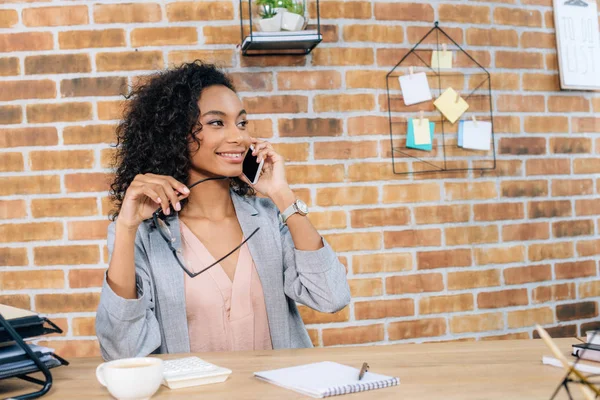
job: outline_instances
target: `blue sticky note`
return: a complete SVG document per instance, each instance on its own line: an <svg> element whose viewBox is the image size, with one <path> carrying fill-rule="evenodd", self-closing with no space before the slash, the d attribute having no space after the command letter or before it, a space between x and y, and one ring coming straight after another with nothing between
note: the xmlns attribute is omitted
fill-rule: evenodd
<svg viewBox="0 0 600 400"><path fill-rule="evenodd" d="M458 132L458 146L461 147L463 146L463 120L461 120L459 121Z"/></svg>
<svg viewBox="0 0 600 400"><path fill-rule="evenodd" d="M408 122L408 126L406 146L408 148L430 151L432 150L432 145L434 138L434 134L435 122L429 122L430 128L430 138L431 136L430 144L416 145L415 143L414 136L413 119L409 118Z"/></svg>

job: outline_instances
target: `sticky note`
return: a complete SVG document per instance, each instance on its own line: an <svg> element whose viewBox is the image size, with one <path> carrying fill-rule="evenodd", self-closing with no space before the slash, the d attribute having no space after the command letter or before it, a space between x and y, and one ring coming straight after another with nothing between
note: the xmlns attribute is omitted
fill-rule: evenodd
<svg viewBox="0 0 600 400"><path fill-rule="evenodd" d="M422 150L432 150L432 145L434 136L435 122L429 122L429 143L420 145L415 143L414 124L419 124L419 119L412 119L412 118L408 120L408 126L406 146L408 148L412 148Z"/></svg>
<svg viewBox="0 0 600 400"><path fill-rule="evenodd" d="M431 92L426 74L423 72L417 73L399 76L399 81L405 105L411 105L431 100L432 98Z"/></svg>
<svg viewBox="0 0 600 400"><path fill-rule="evenodd" d="M465 148L477 150L490 150L492 126L491 122L485 121L463 121L462 142L462 147Z"/></svg>
<svg viewBox="0 0 600 400"><path fill-rule="evenodd" d="M416 145L422 145L431 144L430 131L429 120L426 118L413 119L413 123L414 141Z"/></svg>
<svg viewBox="0 0 600 400"><path fill-rule="evenodd" d="M438 51L434 50L433 52L432 50L431 67L434 69L452 69L452 51Z"/></svg>
<svg viewBox="0 0 600 400"><path fill-rule="evenodd" d="M462 147L463 139L463 125L464 121L459 121L458 132L458 146L461 147Z"/></svg>
<svg viewBox="0 0 600 400"><path fill-rule="evenodd" d="M455 123L460 117L469 107L468 103L458 95L456 91L455 91L450 87L443 92L441 96L434 101L434 105L451 123Z"/></svg>

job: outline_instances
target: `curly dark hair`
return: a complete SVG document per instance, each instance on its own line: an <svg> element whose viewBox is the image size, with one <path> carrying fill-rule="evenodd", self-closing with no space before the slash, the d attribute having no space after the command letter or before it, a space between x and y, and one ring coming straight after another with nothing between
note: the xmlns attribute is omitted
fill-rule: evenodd
<svg viewBox="0 0 600 400"><path fill-rule="evenodd" d="M196 60L178 67L159 72L133 88L126 98L130 100L124 112L124 117L116 129L117 140L113 166L116 170L115 178L111 185L110 195L115 208L111 214L111 219L115 219L119 214L126 191L136 175L148 173L171 176L180 182L187 183L191 165L189 144L193 141L200 147L200 142L196 135L201 129L198 119L200 114L198 101L204 88L215 85L222 85L236 92L232 82L216 65ZM230 182L232 189L240 195L255 195L254 190L239 178L231 178ZM182 209L187 203L183 200Z"/></svg>

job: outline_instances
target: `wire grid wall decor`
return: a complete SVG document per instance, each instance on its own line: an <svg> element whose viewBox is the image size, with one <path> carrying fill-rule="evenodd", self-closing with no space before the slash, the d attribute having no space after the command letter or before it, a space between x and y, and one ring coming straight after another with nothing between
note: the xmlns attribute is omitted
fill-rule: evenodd
<svg viewBox="0 0 600 400"><path fill-rule="evenodd" d="M477 171L492 170L496 168L496 163L490 73L470 55L440 27L436 21L434 26L394 67L386 76L387 102L393 170L395 174L405 174L447 171ZM489 121L492 125L490 150L472 150L458 146L458 133L459 121L452 123L443 116L432 103L448 88L452 88L468 103L469 107L460 120ZM398 78L403 74L425 72L433 100L407 106L404 101ZM435 127L431 150L422 150L407 147L408 118L426 118L435 123ZM452 52L452 68L443 68L431 65L433 50Z"/></svg>

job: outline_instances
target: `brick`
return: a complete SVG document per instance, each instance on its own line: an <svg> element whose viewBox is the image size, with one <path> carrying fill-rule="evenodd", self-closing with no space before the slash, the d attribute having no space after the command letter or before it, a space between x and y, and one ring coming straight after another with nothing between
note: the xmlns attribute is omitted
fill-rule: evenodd
<svg viewBox="0 0 600 400"><path fill-rule="evenodd" d="M0 101L8 101L24 99L41 99L56 98L56 85L54 81L47 79L44 80L30 80L8 81L0 82Z"/></svg>
<svg viewBox="0 0 600 400"><path fill-rule="evenodd" d="M273 79L273 74L270 72L258 72L254 73L233 73L229 74L237 91L241 92L246 91L273 91L273 85L272 83Z"/></svg>
<svg viewBox="0 0 600 400"><path fill-rule="evenodd" d="M6 9L2 9L4 10L0 10L0 28L9 28L17 24L19 20L17 11L16 10Z"/></svg>
<svg viewBox="0 0 600 400"><path fill-rule="evenodd" d="M326 136L338 136L342 134L342 122L340 119L328 118L295 118L293 119L279 119L278 124L279 132L281 137Z"/></svg>
<svg viewBox="0 0 600 400"><path fill-rule="evenodd" d="M42 271L10 271L0 272L0 289L5 290L21 290L25 289L29 290L34 289L59 289L64 288L64 272L61 270L44 270Z"/></svg>
<svg viewBox="0 0 600 400"><path fill-rule="evenodd" d="M349 182L370 182L379 180L406 179L408 178L405 176L394 174L391 168L389 162L357 162L350 165L349 164L347 178Z"/></svg>
<svg viewBox="0 0 600 400"><path fill-rule="evenodd" d="M95 336L95 317L78 317L72 319L73 333L74 336Z"/></svg>
<svg viewBox="0 0 600 400"><path fill-rule="evenodd" d="M380 43L399 43L403 41L404 33L402 26L376 25L370 25L358 24L356 25L345 25L343 28L343 38L345 42L357 42Z"/></svg>
<svg viewBox="0 0 600 400"><path fill-rule="evenodd" d="M10 266L25 266L29 264L27 253L27 249L23 248L7 247L0 247L0 265L7 267ZM6 304L1 302L0 300L0 304Z"/></svg>
<svg viewBox="0 0 600 400"><path fill-rule="evenodd" d="M270 67L289 66L300 67L306 65L306 57L302 55L294 56L286 56L282 55L277 57L241 57L240 64L241 67Z"/></svg>
<svg viewBox="0 0 600 400"><path fill-rule="evenodd" d="M499 308L520 306L529 304L527 289L508 289L510 290L505 290L489 292L481 292L477 294L477 304L479 309Z"/></svg>
<svg viewBox="0 0 600 400"><path fill-rule="evenodd" d="M477 265L495 264L499 264L520 262L525 260L525 246L513 246L509 247L487 248L475 248L475 260Z"/></svg>
<svg viewBox="0 0 600 400"><path fill-rule="evenodd" d="M60 193L60 177L56 175L48 176L39 175L35 176L22 176L0 177L0 195L4 196L8 195L27 194L56 193Z"/></svg>
<svg viewBox="0 0 600 400"><path fill-rule="evenodd" d="M555 242L550 244L533 244L529 246L529 251L528 256L530 261L540 261L548 259L560 259L569 258L573 257L573 242Z"/></svg>
<svg viewBox="0 0 600 400"><path fill-rule="evenodd" d="M600 240L589 240L585 241L578 241L576 246L578 255L584 257L593 255L600 254Z"/></svg>
<svg viewBox="0 0 600 400"><path fill-rule="evenodd" d="M204 44L238 44L240 41L240 28L239 23L235 25L227 26L202 26L202 36L204 39ZM245 24L244 31L249 31L249 29Z"/></svg>
<svg viewBox="0 0 600 400"><path fill-rule="evenodd" d="M381 248L381 235L377 232L366 232L362 233L356 233L352 234L348 233L333 234L327 235L325 238L331 246L337 252L356 250L375 250Z"/></svg>
<svg viewBox="0 0 600 400"><path fill-rule="evenodd" d="M99 78L76 78L74 79L62 80L60 85L62 97L74 97L103 96L114 96L125 95L127 92L127 78L123 77L101 77Z"/></svg>
<svg viewBox="0 0 600 400"><path fill-rule="evenodd" d="M358 117L348 117L348 135L352 136L365 135L385 134L389 135L389 123L387 117L367 116L362 116Z"/></svg>
<svg viewBox="0 0 600 400"><path fill-rule="evenodd" d="M488 269L490 270L470 271L448 272L448 290L454 290L469 289L483 287L500 286L500 272L495 269Z"/></svg>
<svg viewBox="0 0 600 400"><path fill-rule="evenodd" d="M536 197L540 196L544 197L548 195L548 182L545 180L527 180L525 181L507 181L501 182L501 195L504 197Z"/></svg>
<svg viewBox="0 0 600 400"><path fill-rule="evenodd" d="M415 183L417 184L393 185L385 185L383 188L383 203L406 203L429 202L440 201L440 185L437 183Z"/></svg>
<svg viewBox="0 0 600 400"><path fill-rule="evenodd" d="M375 325L360 326L341 328L335 328L323 329L322 332L323 345L328 346L344 344L358 344L384 341L384 324L377 324Z"/></svg>
<svg viewBox="0 0 600 400"><path fill-rule="evenodd" d="M546 54L545 60L546 70L551 71L558 71L558 61L556 53L548 53L550 54Z"/></svg>
<svg viewBox="0 0 600 400"><path fill-rule="evenodd" d="M449 295L429 297L422 297L419 301L419 313L422 314L444 313L453 312L468 311L473 310L474 306L473 299L473 295L470 293L465 293L463 294Z"/></svg>
<svg viewBox="0 0 600 400"><path fill-rule="evenodd" d="M440 21L447 22L469 23L478 24L490 24L490 8L487 6L477 6L457 4L441 4L438 9Z"/></svg>
<svg viewBox="0 0 600 400"><path fill-rule="evenodd" d="M31 204L31 211L34 218L54 217L83 216L96 215L98 211L96 202L96 198L88 197L90 198L81 198L39 199L32 199Z"/></svg>
<svg viewBox="0 0 600 400"><path fill-rule="evenodd" d="M600 98L598 97L593 97L592 99L592 103L594 112L599 112L600 110Z"/></svg>
<svg viewBox="0 0 600 400"><path fill-rule="evenodd" d="M382 67L387 66L392 67L396 65L398 61L404 57L408 53L410 49L408 48L398 49L400 48L377 48L376 51L376 59L377 65ZM418 66L413 58L412 63Z"/></svg>
<svg viewBox="0 0 600 400"><path fill-rule="evenodd" d="M347 227L347 216L345 211L329 211L327 212L311 212L308 217L311 222L316 229L333 229L338 228L342 229Z"/></svg>
<svg viewBox="0 0 600 400"><path fill-rule="evenodd" d="M106 270L104 269L74 269L69 271L68 279L70 288L83 288L102 287L104 277Z"/></svg>
<svg viewBox="0 0 600 400"><path fill-rule="evenodd" d="M457 200L465 200L488 199L497 198L496 186L495 182L490 181L488 182L468 182L464 183L460 182L445 183L444 188L446 195L446 200L452 201Z"/></svg>
<svg viewBox="0 0 600 400"><path fill-rule="evenodd" d="M87 220L83 221L71 221L67 222L68 240L102 240L106 238L108 226L110 222L109 220L100 220L96 221Z"/></svg>
<svg viewBox="0 0 600 400"><path fill-rule="evenodd" d="M568 117L549 116L537 117L539 116L526 116L524 124L525 132L530 133L569 133Z"/></svg>
<svg viewBox="0 0 600 400"><path fill-rule="evenodd" d="M25 8L22 12L22 20L24 25L28 27L62 26L85 25L89 23L88 14L88 7L84 5L76 6L63 6L57 7L47 7Z"/></svg>
<svg viewBox="0 0 600 400"><path fill-rule="evenodd" d="M552 309L548 307L544 307L542 308L535 308L515 311L511 311L507 313L508 328L511 329L532 326L538 324L542 325L554 323L554 318Z"/></svg>
<svg viewBox="0 0 600 400"><path fill-rule="evenodd" d="M361 111L375 110L375 99L373 95L369 94L337 94L335 95L315 95L313 101L313 108L315 112L338 112Z"/></svg>
<svg viewBox="0 0 600 400"><path fill-rule="evenodd" d="M551 185L552 187L552 196L558 197L561 196L577 196L584 195L593 194L593 180L589 179L566 179L562 180L553 180Z"/></svg>
<svg viewBox="0 0 600 400"><path fill-rule="evenodd" d="M320 3L319 10L320 18L329 19L335 19L339 18L350 19L366 19L371 18L371 3L367 1L355 1L351 2L341 1L329 1ZM309 3L310 16L316 16L316 3Z"/></svg>
<svg viewBox="0 0 600 400"><path fill-rule="evenodd" d="M23 153L12 152L14 153L2 153L2 162L0 165L0 172L10 172L23 171L24 167Z"/></svg>
<svg viewBox="0 0 600 400"><path fill-rule="evenodd" d="M14 295L0 295L0 304L11 306L28 310L31 309L30 302L30 296L23 294L16 294Z"/></svg>
<svg viewBox="0 0 600 400"><path fill-rule="evenodd" d="M600 322L596 321L595 321L590 322L581 324L580 331L580 336L584 337L585 336L587 331L592 330L600 330ZM576 332L571 335L568 336L572 337L575 336Z"/></svg>
<svg viewBox="0 0 600 400"><path fill-rule="evenodd" d="M0 219L18 219L23 218L27 216L25 200L0 200Z"/></svg>
<svg viewBox="0 0 600 400"><path fill-rule="evenodd" d="M375 3L374 8L374 15L377 20L390 20L413 21L418 21L433 22L434 16L433 8L430 4L416 3Z"/></svg>
<svg viewBox="0 0 600 400"><path fill-rule="evenodd" d="M568 304L561 304L556 306L556 314L558 321L567 321L574 320L597 317L598 315L598 303L595 301L587 301L585 302L574 303Z"/></svg>
<svg viewBox="0 0 600 400"><path fill-rule="evenodd" d="M316 311L308 307L304 306L299 306L298 309L302 318L303 322L308 325L313 324L327 323L336 322L344 322L349 320L349 307L345 307L345 308L335 313L324 313Z"/></svg>
<svg viewBox="0 0 600 400"><path fill-rule="evenodd" d="M351 210L350 215L352 228L361 228L379 226L389 226L406 225L410 223L410 211L406 208L371 208L365 209ZM393 244L395 239L390 239ZM387 238L387 231L386 233L386 240Z"/></svg>
<svg viewBox="0 0 600 400"><path fill-rule="evenodd" d="M289 113L308 112L308 100L306 96L286 95L278 95L276 96L265 96L247 97L243 99L244 107L249 113L258 114L285 113Z"/></svg>
<svg viewBox="0 0 600 400"><path fill-rule="evenodd" d="M351 70L346 72L346 88L386 89L386 84L385 71L362 69L360 70ZM368 118L367 116L362 118Z"/></svg>
<svg viewBox="0 0 600 400"><path fill-rule="evenodd" d="M408 321L391 322L388 326L388 332L389 340L397 340L417 338L441 336L446 333L446 322L444 318L426 318L428 319L423 319Z"/></svg>
<svg viewBox="0 0 600 400"><path fill-rule="evenodd" d="M282 71L277 73L277 85L280 90L320 90L337 89L341 87L341 74L337 71Z"/></svg>
<svg viewBox="0 0 600 400"><path fill-rule="evenodd" d="M99 250L97 245L74 245L70 246L47 246L34 248L34 265L67 265L90 264L95 264L99 262Z"/></svg>
<svg viewBox="0 0 600 400"><path fill-rule="evenodd" d="M504 321L502 313L487 313L483 314L473 315L453 316L450 320L450 331L455 334L471 332L480 332L500 330L504 329Z"/></svg>
<svg viewBox="0 0 600 400"><path fill-rule="evenodd" d="M67 150L63 151L34 151L30 153L29 163L32 170L50 170L73 169L79 169L92 168L94 161L94 154L93 150Z"/></svg>
<svg viewBox="0 0 600 400"><path fill-rule="evenodd" d="M317 194L316 203L320 206L347 205L370 204L376 204L378 201L378 188L373 186L366 186L360 187L354 186L352 187L337 187L321 188L317 189Z"/></svg>
<svg viewBox="0 0 600 400"><path fill-rule="evenodd" d="M496 133L521 133L521 128L520 117L510 116L494 116L494 129Z"/></svg>
<svg viewBox="0 0 600 400"><path fill-rule="evenodd" d="M184 1L171 3L166 6L167 17L170 22L179 21L202 21L225 20L230 20L234 18L233 3L223 1L207 2L182 2Z"/></svg>
<svg viewBox="0 0 600 400"><path fill-rule="evenodd" d="M549 327L544 328L547 332L552 338L568 337L572 338L572 337L576 336L576 332L577 330L575 325L559 325L561 326ZM535 340L540 338L539 334L535 328L532 332Z"/></svg>
<svg viewBox="0 0 600 400"><path fill-rule="evenodd" d="M515 241L540 240L549 239L549 227L548 223L542 222L538 223L529 223L506 225L502 226L502 239L504 242Z"/></svg>
<svg viewBox="0 0 600 400"><path fill-rule="evenodd" d="M530 219L541 218L566 217L571 216L571 202L568 200L557 200L553 201L531 201L528 206L528 216Z"/></svg>
<svg viewBox="0 0 600 400"><path fill-rule="evenodd" d="M381 278L369 278L365 279L349 279L348 282L352 298L361 297L366 297L379 296L383 294L383 286Z"/></svg>
<svg viewBox="0 0 600 400"><path fill-rule="evenodd" d="M585 215L600 215L600 202L598 198L594 199L577 200L575 204L576 215L580 216ZM582 226L580 230L586 231L584 230L589 229L593 230L593 223L590 219L589 222L586 222L586 226Z"/></svg>
<svg viewBox="0 0 600 400"><path fill-rule="evenodd" d="M588 117L574 117L572 120L572 128L573 132L578 133L589 133L593 132L596 133L600 133L600 118Z"/></svg>
<svg viewBox="0 0 600 400"><path fill-rule="evenodd" d="M532 303L536 304L541 303L552 301L554 302L563 300L574 299L576 295L575 290L575 283L564 283L562 284L558 284L547 286L541 286L537 287L532 290Z"/></svg>
<svg viewBox="0 0 600 400"><path fill-rule="evenodd" d="M58 222L44 222L40 223L32 223L6 224L0 225L0 242L20 242L33 241L56 240L61 239L63 235L62 223Z"/></svg>
<svg viewBox="0 0 600 400"><path fill-rule="evenodd" d="M136 3L130 3L128 4L95 4L93 11L95 23L103 24L116 23L131 23L154 22L159 22L162 18L160 4Z"/></svg>
<svg viewBox="0 0 600 400"><path fill-rule="evenodd" d="M592 276L596 276L596 265L594 260L583 260L585 261L580 261L560 263L556 263L554 267L555 271L556 279L572 279Z"/></svg>
<svg viewBox="0 0 600 400"><path fill-rule="evenodd" d="M76 357L100 357L100 352L99 345L97 340L52 340L48 341L41 341L37 342L38 345L53 348L56 353L68 359Z"/></svg>
<svg viewBox="0 0 600 400"><path fill-rule="evenodd" d="M378 141L334 141L330 142L314 142L314 159L341 159L345 160L349 159L368 158L373 158L377 156L378 150Z"/></svg>
<svg viewBox="0 0 600 400"><path fill-rule="evenodd" d="M381 272L391 272L404 271L412 269L412 257L410 253L374 253L376 254L354 255L352 259L353 274Z"/></svg>
<svg viewBox="0 0 600 400"><path fill-rule="evenodd" d="M60 49L71 49L94 48L119 47L123 47L126 45L125 32L123 29L107 29L103 30L90 30L84 31L80 30L72 31L64 31L58 33L58 41Z"/></svg>
<svg viewBox="0 0 600 400"><path fill-rule="evenodd" d="M109 190L109 185L113 178L111 174L97 173L81 173L79 174L69 174L65 175L65 186L68 193L77 192L101 192Z"/></svg>
<svg viewBox="0 0 600 400"><path fill-rule="evenodd" d="M99 301L100 293L73 293L69 294L37 294L35 297L35 308L38 313L60 313L78 311L76 312L96 311Z"/></svg>
<svg viewBox="0 0 600 400"><path fill-rule="evenodd" d="M415 293L438 292L443 290L444 286L442 274L436 273L428 273L424 274L418 274L386 277L386 294L404 294Z"/></svg>
<svg viewBox="0 0 600 400"><path fill-rule="evenodd" d="M479 50L473 50L468 54L478 63L484 67L491 67L491 55L489 51ZM459 52L456 54L455 67L474 68L480 68L477 64L463 52Z"/></svg>
<svg viewBox="0 0 600 400"><path fill-rule="evenodd" d="M20 73L20 60L16 57L5 57L0 59L0 76L4 76L19 75Z"/></svg>
<svg viewBox="0 0 600 400"><path fill-rule="evenodd" d="M498 234L498 228L494 225L487 226L479 226L457 227L449 227L445 228L446 245L451 246L481 243L493 243L498 242L499 235Z"/></svg>
<svg viewBox="0 0 600 400"><path fill-rule="evenodd" d="M83 102L68 102L70 103L40 104L28 104L26 110L28 122L33 123L43 123L64 121L65 122L72 122L92 119L92 110L91 103Z"/></svg>
<svg viewBox="0 0 600 400"><path fill-rule="evenodd" d="M22 122L22 109L20 105L9 105L5 106L0 106L0 125L12 124L16 124Z"/></svg>
<svg viewBox="0 0 600 400"><path fill-rule="evenodd" d="M412 316L415 314L414 307L414 299L394 299L392 300L373 300L354 303L355 318L358 320L387 318L398 317Z"/></svg>
<svg viewBox="0 0 600 400"><path fill-rule="evenodd" d="M542 27L542 16L541 11L523 8L510 8L498 7L494 9L493 17L496 24L519 26L536 27Z"/></svg>
<svg viewBox="0 0 600 400"><path fill-rule="evenodd" d="M422 206L414 208L415 222L419 224L446 223L455 222L467 222L469 219L469 205L452 205L450 206Z"/></svg>
<svg viewBox="0 0 600 400"><path fill-rule="evenodd" d="M128 104L124 101L118 100L120 101L98 101L97 104L98 118L101 120L118 120L123 117L124 107Z"/></svg>
<svg viewBox="0 0 600 400"><path fill-rule="evenodd" d="M474 204L473 207L475 221L484 221L507 220L524 219L524 208L522 203L490 203L488 204Z"/></svg>
<svg viewBox="0 0 600 400"><path fill-rule="evenodd" d="M132 47L156 46L179 45L188 45L197 44L198 40L198 33L196 28L190 27L163 27L159 28L137 28L132 30L130 35Z"/></svg>
<svg viewBox="0 0 600 400"><path fill-rule="evenodd" d="M548 99L548 110L551 112L586 112L590 111L590 104L589 100L583 97L577 96L550 96Z"/></svg>
<svg viewBox="0 0 600 400"><path fill-rule="evenodd" d="M87 125L85 126L68 126L63 129L63 139L65 144L85 144L108 143L116 143L115 125Z"/></svg>
<svg viewBox="0 0 600 400"><path fill-rule="evenodd" d="M522 86L523 90L532 91L560 91L560 85L559 76L556 74L530 73L524 73L522 79Z"/></svg>
<svg viewBox="0 0 600 400"><path fill-rule="evenodd" d="M564 221L554 222L552 225L553 236L557 238L590 235L594 235L594 224L593 220L589 219L590 220L578 220Z"/></svg>
<svg viewBox="0 0 600 400"><path fill-rule="evenodd" d="M284 158L286 162L291 161L304 161L308 160L309 147L309 143L272 143L274 150Z"/></svg>
<svg viewBox="0 0 600 400"><path fill-rule="evenodd" d="M492 73L490 78L491 82L491 90L506 90L519 91L520 87L520 75L516 73L506 72L499 72L495 73ZM477 88L487 88L487 84L485 82L482 86L482 76L486 80L488 75L477 74L471 76L469 80L469 89L473 90ZM475 104L479 109L483 109L486 99L490 99L486 96L471 96L472 99L478 100L480 104Z"/></svg>
<svg viewBox="0 0 600 400"><path fill-rule="evenodd" d="M475 46L491 46L514 47L518 47L518 34L515 30L509 29L494 29L468 28L466 34L466 38L467 44Z"/></svg>
<svg viewBox="0 0 600 400"><path fill-rule="evenodd" d="M322 183L341 182L344 177L344 166L341 164L337 164L333 165L291 165L286 167L288 183L292 184L301 183L301 184Z"/></svg>
<svg viewBox="0 0 600 400"><path fill-rule="evenodd" d="M540 48L551 49L555 48L556 44L556 38L554 33L535 32L529 31L531 32L524 32L521 38L521 46L524 48Z"/></svg>
<svg viewBox="0 0 600 400"><path fill-rule="evenodd" d="M372 65L374 61L373 48L321 48L317 47L312 53L312 65L317 66L347 66L368 65Z"/></svg>
<svg viewBox="0 0 600 400"><path fill-rule="evenodd" d="M25 74L55 74L78 73L91 72L91 66L89 56L85 54L54 54L52 55L47 55L29 56L25 57Z"/></svg>
<svg viewBox="0 0 600 400"><path fill-rule="evenodd" d="M121 52L99 53L96 54L96 64L98 72L117 71L150 70L163 69L163 56L161 51L132 51L130 52Z"/></svg>
<svg viewBox="0 0 600 400"><path fill-rule="evenodd" d="M14 33L0 34L0 53L6 53L24 51L34 51L51 50L54 45L53 36L51 32L21 32L19 33Z"/></svg>
<svg viewBox="0 0 600 400"><path fill-rule="evenodd" d="M522 161L518 160L497 160L495 170L482 171L480 172L482 177L509 177L522 176L523 172ZM480 164L484 167L489 168L490 166L489 160L485 161L487 162ZM478 163L475 159L473 165L477 167Z"/></svg>
<svg viewBox="0 0 600 400"><path fill-rule="evenodd" d="M596 298L600 297L600 281L596 280L597 281L581 282L579 285L579 294L580 298L596 297Z"/></svg>
<svg viewBox="0 0 600 400"><path fill-rule="evenodd" d="M570 174L570 159L566 158L541 158L539 159L531 159L526 161L526 171L527 175L549 175Z"/></svg>
<svg viewBox="0 0 600 400"><path fill-rule="evenodd" d="M395 231L384 231L384 248L422 247L433 246L441 246L442 240L441 241L442 234L440 229L422 229L418 230L412 229L411 230ZM382 215L375 218L379 226L406 225L410 223L410 215L408 210L406 210L406 216L401 220L396 220L394 225L394 220L393 216ZM352 210L353 217L356 210ZM367 211L367 218L371 215ZM356 225L356 227L364 227L361 225ZM393 214L391 210L388 214ZM353 227L355 226L353 218ZM365 226L373 226L368 224Z"/></svg>
<svg viewBox="0 0 600 400"><path fill-rule="evenodd" d="M499 68L526 69L544 69L544 61L542 53L524 52L502 51L496 51L496 67Z"/></svg>
<svg viewBox="0 0 600 400"><path fill-rule="evenodd" d="M531 137L505 138L500 138L499 145L499 154L505 154L524 155L528 154L537 155L546 153L546 142L545 138Z"/></svg>
<svg viewBox="0 0 600 400"><path fill-rule="evenodd" d="M417 252L417 264L419 270L436 268L455 267L466 267L472 265L471 253L470 249L455 249L451 250L446 250L422 252Z"/></svg>
<svg viewBox="0 0 600 400"><path fill-rule="evenodd" d="M573 172L576 174L595 174L600 173L600 158L579 158L573 160Z"/></svg>
<svg viewBox="0 0 600 400"><path fill-rule="evenodd" d="M525 96L502 94L498 96L497 105L498 111L506 112L510 111L519 112L545 112L545 103L544 96L532 95Z"/></svg>

